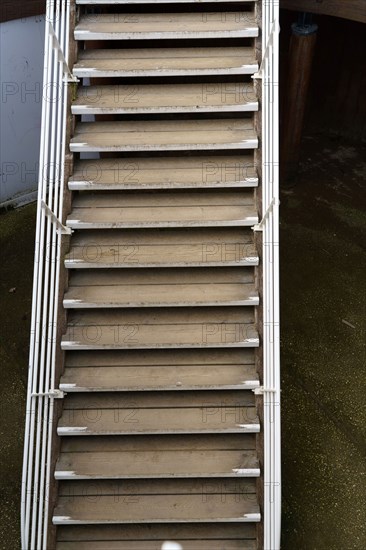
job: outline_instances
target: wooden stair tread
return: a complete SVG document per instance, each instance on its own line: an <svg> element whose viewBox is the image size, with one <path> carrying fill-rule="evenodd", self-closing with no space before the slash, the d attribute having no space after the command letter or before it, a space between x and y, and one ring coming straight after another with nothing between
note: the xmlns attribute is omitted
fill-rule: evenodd
<svg viewBox="0 0 366 550"><path fill-rule="evenodd" d="M156 4L156 0L76 0L76 5L119 5L142 4L146 5L149 4ZM199 3L232 3L239 2L241 3L250 2L252 3L258 0L174 0L174 4ZM159 4L164 4L162 3L171 4L172 0L159 0Z"/></svg>
<svg viewBox="0 0 366 550"><path fill-rule="evenodd" d="M169 367L173 366L228 365L240 365L254 366L254 350L250 349L239 349L233 348L228 350L223 350L197 349L191 350L187 349L179 350L131 350L115 351L67 352L65 359L65 366L70 368L89 367L123 367L160 366L165 366Z"/></svg>
<svg viewBox="0 0 366 550"><path fill-rule="evenodd" d="M79 349L136 349L208 347L214 348L227 347L255 347L259 345L258 335L254 325L254 319L252 308L213 307L209 308L165 308L155 309L151 308L118 310L73 310L69 315L69 321L66 333L62 339L62 349L66 350Z"/></svg>
<svg viewBox="0 0 366 550"><path fill-rule="evenodd" d="M193 534L197 541L207 541L208 543L204 550L209 550L211 542L214 543L222 541L223 545L226 540L231 543L239 540L243 540L252 542L256 536L256 528L255 524L248 523L244 524L228 523L210 524L200 523L194 524L172 524L130 525L120 525L60 526L57 530L57 540L60 542L81 542L104 541L118 542L139 541L142 545L147 542L155 541L161 545L155 548L161 550L162 543L167 540L174 540L184 545L190 543ZM142 546L139 550L146 550Z"/></svg>
<svg viewBox="0 0 366 550"><path fill-rule="evenodd" d="M219 365L215 366L209 365L192 365L194 366L165 367L154 366L132 367L92 367L66 368L60 382L60 389L67 392L79 391L153 391L164 390L168 391L194 389L250 389L259 386L258 376L253 366L233 365Z"/></svg>
<svg viewBox="0 0 366 550"><path fill-rule="evenodd" d="M92 49L80 51L78 59L73 69L73 74L78 77L143 76L186 76L201 75L254 74L258 69L254 48L250 47L226 47L194 48L149 48L127 49Z"/></svg>
<svg viewBox="0 0 366 550"><path fill-rule="evenodd" d="M253 13L249 11L240 12L194 13L162 13L110 14L82 15L75 28L74 34L75 40L96 40L163 39L228 38L251 37L258 37L258 27Z"/></svg>
<svg viewBox="0 0 366 550"><path fill-rule="evenodd" d="M258 179L253 156L248 154L241 155L222 156L178 157L140 158L118 159L105 159L76 161L73 174L69 181L69 190L110 190L182 188L247 187L258 186Z"/></svg>
<svg viewBox="0 0 366 550"><path fill-rule="evenodd" d="M164 229L164 231L157 229L126 231L117 230L109 231L80 231L72 236L71 249L65 260L66 266L72 268L137 267L135 268L182 266L235 266L258 265L258 256L254 244L252 230L244 228L240 230L233 228L222 227L220 230L207 228L194 228L187 230Z"/></svg>
<svg viewBox="0 0 366 550"><path fill-rule="evenodd" d="M258 376L255 370L253 349L233 349L216 350L204 349L186 350L134 350L91 352L85 351L67 352L65 362L66 368L61 378L60 389L69 393L75 391L158 391L164 389L168 391L197 389L252 389L259 386Z"/></svg>
<svg viewBox="0 0 366 550"><path fill-rule="evenodd" d="M78 541L64 542L58 542L56 546L56 550L161 550L164 541L133 541L92 541L82 542ZM211 539L201 540L180 541L184 543L184 550L222 550L223 548L226 550L257 550L257 545L255 540L227 540L221 539L216 541Z"/></svg>
<svg viewBox="0 0 366 550"><path fill-rule="evenodd" d="M228 83L186 84L120 85L107 86L103 85L96 85L78 88L77 96L72 105L72 114L112 114L135 113L170 113L199 112L254 111L258 110L258 102L254 90L253 84L239 83Z"/></svg>
<svg viewBox="0 0 366 550"><path fill-rule="evenodd" d="M249 119L219 119L217 120L209 120L121 121L97 122L81 122L76 125L75 134L70 143L71 152L105 152L160 151L209 150L240 149L257 148L258 140L253 127L253 121Z"/></svg>
<svg viewBox="0 0 366 550"><path fill-rule="evenodd" d="M169 392L137 392L126 395L121 393L93 394L71 394L66 397L63 412L58 425L58 435L78 435L151 434L232 433L258 433L259 423L254 405L254 397L251 392L235 391L206 392L192 391L183 393Z"/></svg>
<svg viewBox="0 0 366 550"><path fill-rule="evenodd" d="M251 498L238 500L237 495L227 495L223 504L221 495L213 495L208 498L207 502L203 502L202 495L146 495L137 498L132 495L125 499L120 498L116 504L116 496L100 496L93 505L89 504L90 497L86 496L73 497L72 501L67 497L59 497L58 504L54 512L53 521L54 525L71 524L136 523L187 522L260 522L260 513L258 504Z"/></svg>
<svg viewBox="0 0 366 550"><path fill-rule="evenodd" d="M214 391L209 392L201 391L173 392L132 392L127 395L121 392L114 392L102 393L94 395L82 393L69 394L65 397L63 410L98 410L98 411L110 409L130 409L132 403L134 408L139 410L146 409L167 409L178 408L182 409L207 408L212 407L215 403L217 408L227 408L239 406L254 406L254 397L253 392L239 391Z"/></svg>
<svg viewBox="0 0 366 550"><path fill-rule="evenodd" d="M235 306L258 305L259 299L253 284L202 284L149 285L125 285L97 286L70 288L64 297L63 304L65 308L99 308L138 307L174 307L231 305Z"/></svg>
<svg viewBox="0 0 366 550"><path fill-rule="evenodd" d="M246 479L242 478L236 479L215 478L211 481L194 478L180 479L147 479L146 481L141 479L121 480L96 480L93 484L86 480L76 480L73 482L67 480L59 482L59 495L66 498L71 499L78 496L115 496L117 500L121 498L133 495L137 497L143 496L172 495L176 496L191 495L198 495L207 499L213 495L241 495L244 499L250 495L252 500L255 501L256 485L256 480L250 478Z"/></svg>
<svg viewBox="0 0 366 550"><path fill-rule="evenodd" d="M72 228L96 229L101 228L138 228L161 227L187 227L191 226L206 227L232 225L230 226L251 226L259 221L255 210L253 192L243 190L239 192L216 192L212 191L188 193L162 192L151 194L147 193L85 193L76 197L73 202L73 208L67 220L67 225Z"/></svg>
<svg viewBox="0 0 366 550"><path fill-rule="evenodd" d="M230 269L218 269L214 271L201 269L193 270L125 270L76 272L71 278L63 303L65 308L124 307L158 307L230 305L257 305L259 301L258 295L255 290L253 274L247 271Z"/></svg>
<svg viewBox="0 0 366 550"><path fill-rule="evenodd" d="M207 409L193 408L175 408L173 412L168 409L154 408L137 410L132 402L130 409L105 409L101 410L89 409L81 409L64 412L58 424L57 432L59 436L120 435L128 434L133 435L164 434L189 434L196 433L200 434L211 433L259 433L260 429L259 422L253 407L236 407L234 413L225 415L219 408L215 409L207 407Z"/></svg>
<svg viewBox="0 0 366 550"><path fill-rule="evenodd" d="M166 451L222 451L226 450L233 451L254 451L256 446L255 441L255 434L187 434L183 436L178 434L162 435L140 435L137 437L133 435L125 435L122 437L99 436L95 435L87 437L83 436L63 437L61 441L61 452L64 453L84 452L88 453L107 452L123 452Z"/></svg>
<svg viewBox="0 0 366 550"><path fill-rule="evenodd" d="M71 479L113 479L148 478L211 477L259 477L259 466L255 451L226 451L167 451L155 452L151 451L135 452L107 452L87 453L82 451L77 453L61 453L56 466L55 477L60 480Z"/></svg>

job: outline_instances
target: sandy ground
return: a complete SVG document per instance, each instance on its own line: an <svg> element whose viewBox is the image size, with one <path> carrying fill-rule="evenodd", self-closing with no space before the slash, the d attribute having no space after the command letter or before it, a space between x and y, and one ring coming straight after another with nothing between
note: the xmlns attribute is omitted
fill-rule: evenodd
<svg viewBox="0 0 366 550"><path fill-rule="evenodd" d="M283 461L283 550L364 550L366 517L362 505L365 495L362 485L365 449L364 368L366 363L365 342L365 323L366 315L365 280L366 206L365 201L366 149L337 137L311 136L304 138L304 154L296 181L283 188L281 202L282 397ZM2 383L0 428L2 441L0 455L1 479L0 548L6 550L19 549L19 511L23 436L33 260L35 207L32 205L0 216L1 329L0 344L1 377Z"/></svg>

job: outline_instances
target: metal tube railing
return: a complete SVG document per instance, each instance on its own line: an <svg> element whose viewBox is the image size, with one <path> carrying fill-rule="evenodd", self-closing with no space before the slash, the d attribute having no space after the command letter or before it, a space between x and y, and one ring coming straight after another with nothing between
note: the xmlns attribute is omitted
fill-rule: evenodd
<svg viewBox="0 0 366 550"><path fill-rule="evenodd" d="M279 0L264 0L262 4L262 25L263 57L260 69L254 77L262 80L262 199L263 217L261 222L252 229L263 231L262 263L263 267L263 387L259 390L263 395L264 469L264 501L263 506L264 550L278 550L280 546L281 516L281 470L280 393L279 306L279 137L279 102L278 95L279 73L279 45L278 41L279 25Z"/></svg>
<svg viewBox="0 0 366 550"><path fill-rule="evenodd" d="M62 225L66 126L67 82L73 79L67 63L70 8L69 0L48 0L46 6L42 117L40 148L38 201L37 214L30 345L29 358L27 403L24 448L21 506L21 538L22 550L45 550L47 546L51 464L51 440L53 429L54 399L60 395L55 391L56 327L58 308L61 234L65 232Z"/></svg>

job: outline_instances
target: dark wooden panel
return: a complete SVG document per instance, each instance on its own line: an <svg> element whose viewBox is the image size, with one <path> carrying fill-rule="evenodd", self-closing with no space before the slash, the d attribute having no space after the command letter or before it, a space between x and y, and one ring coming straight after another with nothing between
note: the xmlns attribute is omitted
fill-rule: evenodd
<svg viewBox="0 0 366 550"><path fill-rule="evenodd" d="M365 0L320 0L280 0L280 7L285 9L310 12L325 15L329 15L352 20L364 23L366 23L366 4Z"/></svg>
<svg viewBox="0 0 366 550"><path fill-rule="evenodd" d="M46 10L46 0L1 0L0 7L0 22L29 17L37 15L45 14Z"/></svg>
<svg viewBox="0 0 366 550"><path fill-rule="evenodd" d="M318 32L305 117L305 128L327 132L331 131L357 139L364 138L366 134L366 103L364 99L364 91L366 87L366 57L363 53L366 49L366 36L364 24L352 21L333 17L319 15L314 17L314 22L318 24L319 28ZM296 22L296 13L282 9L281 14L280 58L281 106L282 123L288 102L286 84L288 76L289 60L288 56L291 33L291 23Z"/></svg>

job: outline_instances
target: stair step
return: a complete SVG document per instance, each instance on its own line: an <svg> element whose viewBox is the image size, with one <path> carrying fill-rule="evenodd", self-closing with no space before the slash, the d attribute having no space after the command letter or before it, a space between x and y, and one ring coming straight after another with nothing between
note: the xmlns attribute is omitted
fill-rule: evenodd
<svg viewBox="0 0 366 550"><path fill-rule="evenodd" d="M57 525L64 524L142 523L205 522L260 522L260 513L255 494L255 480L239 478L233 479L218 478L205 480L160 480L147 480L109 481L105 480L83 481L63 481L59 483L59 497L52 522Z"/></svg>
<svg viewBox="0 0 366 550"><path fill-rule="evenodd" d="M76 229L158 228L183 227L252 226L259 222L255 211L254 198L252 191L230 192L220 192L208 191L191 193L161 192L152 194L146 193L85 193L74 198L72 210L67 220L67 226Z"/></svg>
<svg viewBox="0 0 366 550"><path fill-rule="evenodd" d="M75 40L144 40L232 38L258 37L258 29L253 12L247 11L239 12L225 12L209 13L205 12L177 13L141 13L89 14L81 15L80 19L75 28L74 34Z"/></svg>
<svg viewBox="0 0 366 550"><path fill-rule="evenodd" d="M57 432L59 436L118 435L126 434L130 435L181 434L257 433L261 430L254 405L254 395L250 392L206 392L194 391L192 392L137 392L126 395L122 393L90 394L70 394L65 398L63 412L58 424Z"/></svg>
<svg viewBox="0 0 366 550"><path fill-rule="evenodd" d="M215 308L171 308L111 310L89 310L81 311L75 310L69 313L69 321L66 333L62 339L62 349L66 350L125 349L185 348L257 347L259 344L258 335L254 325L254 313L252 308L235 308L231 307Z"/></svg>
<svg viewBox="0 0 366 550"><path fill-rule="evenodd" d="M167 229L161 230L157 229L126 231L117 230L109 231L79 231L73 235L71 242L71 250L64 260L67 268L130 268L196 266L252 266L258 265L259 259L254 245L252 231L244 228L240 229L223 228L218 229L184 229L179 230Z"/></svg>
<svg viewBox="0 0 366 550"><path fill-rule="evenodd" d="M84 544L93 544L103 543L102 550L116 550L116 548L126 550L160 550L164 541L171 540L180 543L185 550L256 550L256 524L247 523L243 524L229 523L207 524L203 523L187 524L181 524L119 525L90 525L60 526L57 530L58 545L56 550L89 550ZM94 550L100 550L97 546Z"/></svg>
<svg viewBox="0 0 366 550"><path fill-rule="evenodd" d="M113 6L121 5L121 6L133 4L142 4L147 5L151 4L156 5L156 0L76 0L76 5L115 5ZM257 0L174 0L174 2L171 0L159 0L159 4L171 4L173 3L177 5L181 4L192 3L196 3L200 4L205 3L242 3L249 2L253 3Z"/></svg>
<svg viewBox="0 0 366 550"><path fill-rule="evenodd" d="M221 365L210 367L199 365L200 366L176 367L142 367L136 368L126 367L66 368L60 383L60 389L68 393L79 392L142 391L207 390L222 389L251 389L259 386L259 381L253 367L238 365L231 366Z"/></svg>
<svg viewBox="0 0 366 550"><path fill-rule="evenodd" d="M160 435L125 435L122 437L100 436L95 435L89 436L83 436L63 437L61 440L61 453L77 453L81 452L92 453L103 451L104 452L116 452L171 451L221 451L225 450L234 451L254 451L256 447L255 439L257 434L249 433L241 434L210 434Z"/></svg>
<svg viewBox="0 0 366 550"><path fill-rule="evenodd" d="M76 0L76 4L92 6L97 5L104 5L123 6L131 4L152 4L156 5L156 0ZM242 4L248 2L254 3L258 0L174 0L174 4L201 4L205 3L216 4L223 4L227 3L232 4L236 2L240 2ZM172 4L171 0L159 0L159 4Z"/></svg>
<svg viewBox="0 0 366 550"><path fill-rule="evenodd" d="M186 84L120 85L108 86L104 85L79 87L76 99L72 105L72 113L76 115L89 114L95 115L100 114L137 114L169 113L220 112L241 112L258 110L258 103L253 84L239 83L227 83Z"/></svg>
<svg viewBox="0 0 366 550"><path fill-rule="evenodd" d="M143 351L135 350L91 352L68 352L66 356L66 368L61 378L60 389L66 392L137 391L167 391L229 389L252 389L260 386L254 363L254 354L252 349L212 350L204 350L159 350Z"/></svg>
<svg viewBox="0 0 366 550"><path fill-rule="evenodd" d="M184 409L197 408L201 409L214 407L227 409L244 406L250 406L254 407L254 396L252 392L238 390L234 391L213 391L209 392L201 391L175 392L134 392L127 395L121 392L117 392L103 393L96 395L81 393L77 393L65 396L63 411L69 410L73 411L80 410L125 409L130 409L132 402L134 408L137 410L156 408L165 409L180 408ZM234 415L231 409L229 414Z"/></svg>
<svg viewBox="0 0 366 550"><path fill-rule="evenodd" d="M254 273L250 270L238 270L234 268L223 268L215 270L199 269L194 270L190 269L144 270L118 270L108 271L94 270L74 273L69 282L69 288L64 297L63 304L65 308L107 308L130 307L173 307L196 306L241 305L258 305L259 298L254 285Z"/></svg>
<svg viewBox="0 0 366 550"><path fill-rule="evenodd" d="M218 365L214 367L203 365L172 367L107 367L66 368L60 383L60 389L66 392L92 391L96 392L105 391L142 391L179 390L202 389L206 390L219 389L251 389L259 386L259 382L253 367L238 365Z"/></svg>
<svg viewBox="0 0 366 550"><path fill-rule="evenodd" d="M98 479L170 478L229 477L259 477L259 466L255 451L167 451L115 452L104 452L101 448L99 452L62 453L56 465L55 478L59 480Z"/></svg>
<svg viewBox="0 0 366 550"><path fill-rule="evenodd" d="M204 150L247 149L258 148L258 139L254 131L252 119L235 119L201 120L134 121L82 122L76 125L75 135L70 142L70 152L116 152Z"/></svg>
<svg viewBox="0 0 366 550"><path fill-rule="evenodd" d="M56 550L161 550L164 540L158 541L145 541L108 541L66 542L57 543ZM223 540L202 539L198 540L180 541L184 543L184 550L257 550L257 545L255 540Z"/></svg>
<svg viewBox="0 0 366 550"><path fill-rule="evenodd" d="M78 59L73 69L73 74L78 77L141 77L159 76L157 77L208 75L234 75L253 74L258 71L259 66L256 60L254 48L250 47L226 47L194 48L150 48L128 49L92 49L80 51Z"/></svg>
<svg viewBox="0 0 366 550"><path fill-rule="evenodd" d="M253 155L243 154L242 155L220 156L135 158L84 160L76 162L69 184L69 190L90 190L97 191L160 189L212 188L253 187L258 185L257 172L255 168Z"/></svg>
<svg viewBox="0 0 366 550"><path fill-rule="evenodd" d="M194 495L144 495L137 497L130 495L118 499L117 504L115 495L102 496L96 495L94 504L90 505L91 496L76 496L71 499L67 497L59 497L57 506L54 512L53 525L91 524L148 523L177 522L204 522L208 523L225 522L260 522L260 512L259 507L253 496L239 499L237 494L226 495L224 501L222 495L211 495L204 500L201 493Z"/></svg>

